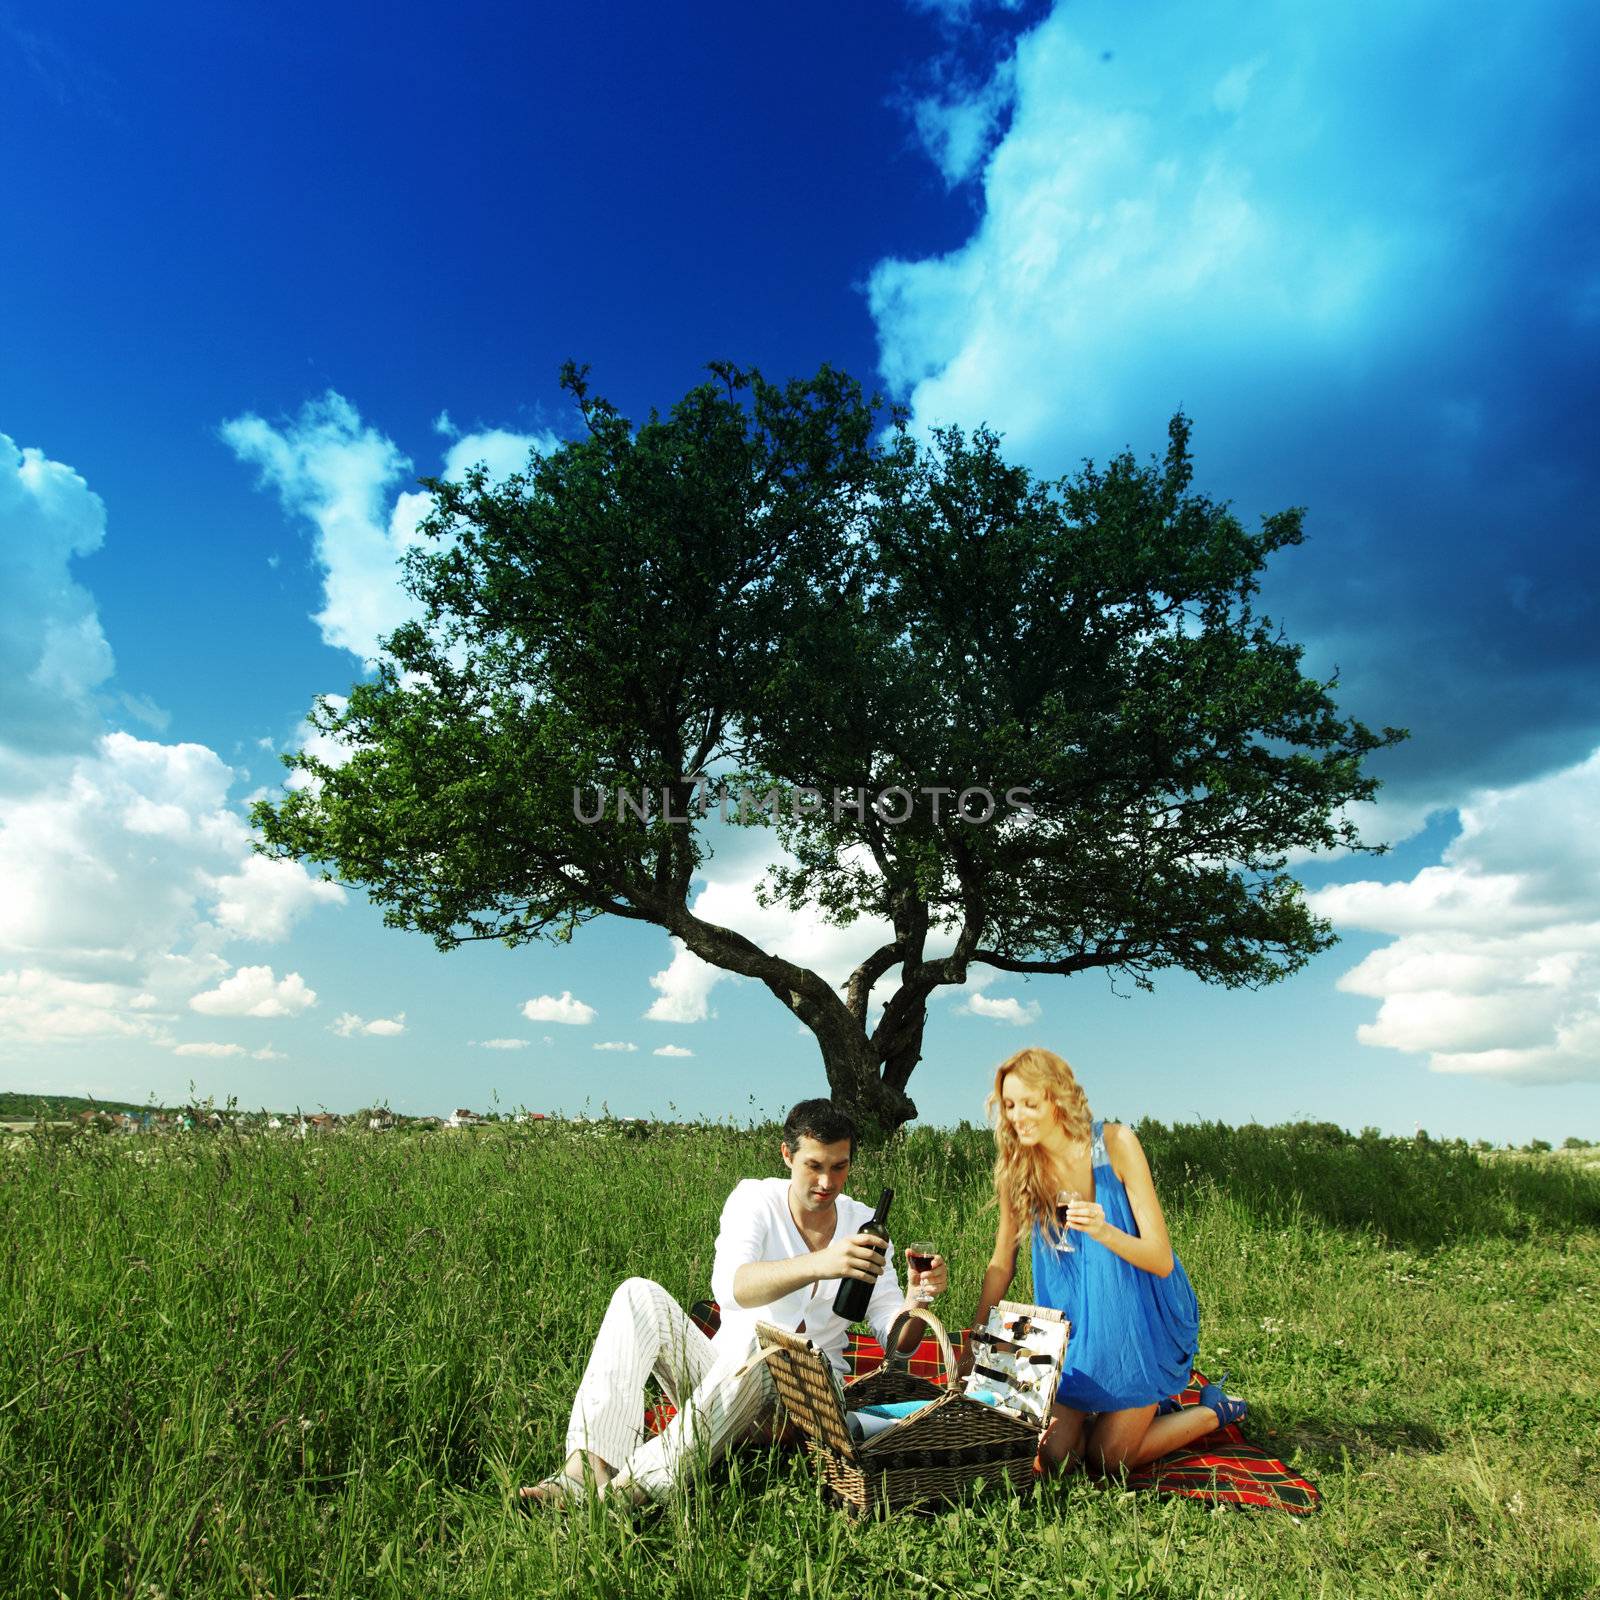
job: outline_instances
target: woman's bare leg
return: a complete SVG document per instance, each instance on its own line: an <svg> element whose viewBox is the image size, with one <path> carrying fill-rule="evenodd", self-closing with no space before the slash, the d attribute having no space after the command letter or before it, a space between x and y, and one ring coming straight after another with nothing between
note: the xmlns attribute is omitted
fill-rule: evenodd
<svg viewBox="0 0 1600 1600"><path fill-rule="evenodd" d="M1157 1418L1154 1405L1102 1414L1090 1428L1086 1444L1087 1459L1101 1470L1112 1472L1136 1468L1209 1434L1220 1425L1214 1411L1204 1406L1187 1407Z"/></svg>
<svg viewBox="0 0 1600 1600"><path fill-rule="evenodd" d="M1040 1460L1047 1475L1069 1469L1083 1460L1086 1414L1057 1403L1052 1406L1050 1423L1040 1445Z"/></svg>

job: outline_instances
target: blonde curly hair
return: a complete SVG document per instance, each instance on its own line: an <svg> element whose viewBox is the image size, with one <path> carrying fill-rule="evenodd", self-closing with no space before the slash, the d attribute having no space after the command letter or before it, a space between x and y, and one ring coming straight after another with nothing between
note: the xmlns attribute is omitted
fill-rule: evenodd
<svg viewBox="0 0 1600 1600"><path fill-rule="evenodd" d="M1058 1055L1036 1046L1021 1050L998 1067L985 1105L994 1128L997 1153L994 1168L995 1197L1008 1200L1013 1215L1020 1220L1031 1216L1045 1226L1054 1222L1054 1188L1047 1169L1048 1157L1040 1145L1022 1146L1003 1111L1002 1086L1008 1075L1016 1074L1023 1086L1044 1096L1069 1139L1086 1143L1091 1139L1091 1115L1087 1100L1068 1063Z"/></svg>

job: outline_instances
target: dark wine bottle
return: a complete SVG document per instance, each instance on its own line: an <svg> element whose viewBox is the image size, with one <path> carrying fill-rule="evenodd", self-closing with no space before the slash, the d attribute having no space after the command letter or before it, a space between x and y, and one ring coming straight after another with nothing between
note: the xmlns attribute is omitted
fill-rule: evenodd
<svg viewBox="0 0 1600 1600"><path fill-rule="evenodd" d="M834 1313L846 1321L852 1323L864 1316L875 1286L874 1282L847 1277L841 1279L833 1305ZM892 1188L884 1188L872 1217L859 1228L858 1232L876 1235L887 1243L888 1237L886 1222L893 1195Z"/></svg>

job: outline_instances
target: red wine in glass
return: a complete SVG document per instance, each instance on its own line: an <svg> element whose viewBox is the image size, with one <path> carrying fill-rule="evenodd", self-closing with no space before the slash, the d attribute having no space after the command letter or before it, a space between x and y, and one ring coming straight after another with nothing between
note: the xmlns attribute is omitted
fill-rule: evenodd
<svg viewBox="0 0 1600 1600"><path fill-rule="evenodd" d="M905 1254L909 1268L920 1275L930 1272L937 1252L935 1244L928 1240L916 1240L907 1244ZM927 1304L934 1296L925 1284L919 1284L914 1292L914 1303Z"/></svg>
<svg viewBox="0 0 1600 1600"><path fill-rule="evenodd" d="M1072 1202L1081 1199L1080 1193L1074 1189L1061 1189L1056 1192L1054 1209L1057 1235L1056 1248L1060 1251L1070 1253L1076 1250L1068 1229L1068 1214Z"/></svg>

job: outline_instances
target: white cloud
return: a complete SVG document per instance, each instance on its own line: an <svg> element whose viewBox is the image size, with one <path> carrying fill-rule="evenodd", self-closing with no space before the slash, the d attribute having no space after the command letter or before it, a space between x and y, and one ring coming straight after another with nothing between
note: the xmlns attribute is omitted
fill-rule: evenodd
<svg viewBox="0 0 1600 1600"><path fill-rule="evenodd" d="M392 1019L377 1019L369 1021L352 1012L341 1013L330 1026L330 1030L342 1037L350 1037L359 1035L383 1037L392 1037L405 1033L404 1012L399 1013Z"/></svg>
<svg viewBox="0 0 1600 1600"><path fill-rule="evenodd" d="M233 1043L205 1042L193 1042L176 1045L174 1052L177 1056L196 1057L223 1058L240 1056L246 1053L243 1046Z"/></svg>
<svg viewBox="0 0 1600 1600"><path fill-rule="evenodd" d="M927 97L916 101L912 109L918 135L950 186L962 182L972 176L989 151L1014 94L1013 68L1008 61L979 89L947 98Z"/></svg>
<svg viewBox="0 0 1600 1600"><path fill-rule="evenodd" d="M559 442L553 434L526 435L491 427L458 437L448 449L440 476L450 481L463 482L468 470L480 464L485 467L491 482L500 482L526 470L531 451L546 454L558 447Z"/></svg>
<svg viewBox="0 0 1600 1600"><path fill-rule="evenodd" d="M926 148L948 178L978 173L979 217L953 250L877 263L867 285L884 379L910 407L914 429L987 423L1004 436L1006 456L1051 479L1085 458L1161 451L1166 420L1180 407L1195 420L1197 487L1232 502L1245 524L1290 504L1309 507L1307 545L1270 565L1264 605L1306 644L1310 673L1339 676L1339 704L1371 724L1411 724L1414 742L1386 774L1394 796L1423 805L1570 761L1593 744L1594 708L1575 687L1595 672L1592 550L1580 535L1591 499L1581 431L1564 431L1560 409L1571 361L1593 365L1595 274L1557 220L1583 211L1589 122L1583 68L1595 53L1595 20L1542 0L1456 29L1444 0L1398 10L1267 1L1217 27L1214 7L1059 0L988 83L914 107ZM1560 335L1530 344L1522 323L1527 304L1545 307ZM991 153L983 154L1006 90L1014 111ZM1429 492L1405 502L1420 473Z"/></svg>
<svg viewBox="0 0 1600 1600"><path fill-rule="evenodd" d="M636 1052L638 1048L636 1044L629 1042L611 1041L595 1043L592 1048L599 1051L625 1052L629 1053Z"/></svg>
<svg viewBox="0 0 1600 1600"><path fill-rule="evenodd" d="M132 694L124 691L116 695L116 704L134 720L158 733L166 730L171 721L171 713L156 704L147 696Z"/></svg>
<svg viewBox="0 0 1600 1600"><path fill-rule="evenodd" d="M145 1040L160 1044L172 1042L165 1017L151 1013L154 996L136 993L130 985L74 979L34 967L0 970L0 1038L42 1043L95 1039Z"/></svg>
<svg viewBox="0 0 1600 1600"><path fill-rule="evenodd" d="M287 973L282 980L276 980L271 965L241 967L214 990L194 995L189 1001L190 1008L203 1014L222 1016L277 1017L299 1015L316 1003L315 992L306 985L298 972Z"/></svg>
<svg viewBox="0 0 1600 1600"><path fill-rule="evenodd" d="M912 8L934 14L954 23L964 23L976 12L989 6L1002 11L1016 11L1021 9L1025 0L910 0Z"/></svg>
<svg viewBox="0 0 1600 1600"><path fill-rule="evenodd" d="M1511 788L1479 791L1460 810L1461 830L1439 862L1400 882L1366 881L1330 887L1309 896L1312 907L1342 929L1365 929L1396 936L1341 977L1341 989L1380 1000L1377 1017L1357 1031L1364 1044L1428 1054L1432 1070L1538 1082L1600 1080L1600 757L1600 750L1577 766Z"/></svg>
<svg viewBox="0 0 1600 1600"><path fill-rule="evenodd" d="M1018 1026L1028 1025L1038 1020L1042 1009L1034 1000L1023 1003L1012 997L992 997L980 992L974 992L956 1010Z"/></svg>
<svg viewBox="0 0 1600 1600"><path fill-rule="evenodd" d="M285 1053L275 1050L270 1044L250 1052L251 1058L255 1060L270 1061L287 1059Z"/></svg>
<svg viewBox="0 0 1600 1600"><path fill-rule="evenodd" d="M362 422L357 411L345 398L330 390L321 399L306 402L296 420L278 429L254 414L235 418L222 425L221 434L240 460L260 468L262 486L275 488L288 512L307 517L316 528L315 555L324 572L324 606L316 618L325 642L367 660L375 656L377 641L413 614L411 603L400 589L397 561L402 549L394 544L384 523L384 503L394 482L411 471L411 461L389 440Z"/></svg>
<svg viewBox="0 0 1600 1600"><path fill-rule="evenodd" d="M522 1014L531 1021L575 1025L587 1025L595 1020L597 1013L593 1007L574 999L570 991L564 991L559 997L544 995L528 1000L522 1007Z"/></svg>
<svg viewBox="0 0 1600 1600"><path fill-rule="evenodd" d="M1015 90L1015 115L984 172L985 215L968 243L938 259L880 262L869 282L886 378L910 398L918 422L989 420L1024 458L1067 437L1102 452L1126 442L1125 419L1143 414L1147 387L1168 397L1149 423L1158 426L1180 397L1195 406L1202 388L1191 380L1238 342L1241 306L1249 305L1254 349L1326 359L1326 350L1367 331L1363 320L1373 295L1395 291L1414 254L1398 217L1384 235L1368 225L1360 204L1324 194L1314 207L1281 176L1306 150L1306 61L1283 48L1259 79L1261 48L1241 48L1207 19L1171 8L1144 18L1093 5L1061 7L1023 38L1000 76L962 101L922 111L923 134L946 173L968 171L1001 98ZM1159 99L1141 96L1124 71L1107 69L1100 42L1113 35L1165 89ZM1345 30L1329 25L1326 57L1343 56ZM1272 23L1264 18L1248 35L1271 37ZM1163 377L1154 385L1149 366L1158 350Z"/></svg>
<svg viewBox="0 0 1600 1600"><path fill-rule="evenodd" d="M351 402L332 390L306 403L295 419L276 426L251 413L224 422L220 433L240 460L259 467L261 486L275 490L288 514L305 517L315 529L314 553L324 575L323 607L315 618L325 642L369 662L376 657L379 641L415 614L415 605L401 587L401 561L406 550L420 539L418 527L432 500L425 492L408 490L392 496L396 482L412 473L412 462L384 435L364 422ZM530 448L549 449L555 442L550 435L526 436L491 428L453 440L440 475L459 479L468 467L483 460L493 478L503 478L525 465Z"/></svg>
<svg viewBox="0 0 1600 1600"><path fill-rule="evenodd" d="M649 1020L684 1023L705 1021L711 1014L706 1000L713 985L731 975L691 953L680 938L672 935L673 958L668 967L650 977L649 982L660 993L644 1015Z"/></svg>
<svg viewBox="0 0 1600 1600"><path fill-rule="evenodd" d="M472 1042L479 1048L498 1050L518 1050L530 1047L531 1041L526 1039L516 1038L498 1038Z"/></svg>
<svg viewBox="0 0 1600 1600"><path fill-rule="evenodd" d="M652 1053L657 1057L688 1058L694 1055L693 1051L683 1047L671 1045L656 1048Z"/></svg>
<svg viewBox="0 0 1600 1600"><path fill-rule="evenodd" d="M56 752L83 748L100 729L93 693L113 674L114 662L92 595L72 578L71 562L102 547L106 521L104 505L74 470L0 434L0 722L5 744L14 752ZM0 761L0 780L7 764Z"/></svg>
<svg viewBox="0 0 1600 1600"><path fill-rule="evenodd" d="M194 744L164 745L113 732L100 738L93 753L76 758L45 787L0 809L0 960L9 955L75 976L135 982L158 993L171 991L185 945L199 980L218 966L211 947L239 931L244 908L253 902L266 908L258 934L282 934L301 911L321 898L297 863L270 879L251 875L251 833L242 818L225 804L233 773L209 748Z"/></svg>
<svg viewBox="0 0 1600 1600"><path fill-rule="evenodd" d="M346 893L338 884L313 876L299 863L252 854L245 859L237 871L211 880L216 897L214 915L216 922L229 936L275 942L285 939L294 923L308 911L319 905L341 905Z"/></svg>
<svg viewBox="0 0 1600 1600"><path fill-rule="evenodd" d="M348 763L353 753L352 747L334 736L319 730L307 719L303 719L296 730L293 743L296 750L310 755L328 767L336 769ZM286 775L283 786L289 790L307 789L314 793L320 791L321 779L301 769L295 769ZM348 703L348 696L328 692L322 697L334 713L341 713Z"/></svg>
<svg viewBox="0 0 1600 1600"><path fill-rule="evenodd" d="M252 854L250 828L227 798L235 774L214 752L201 744L159 742L105 729L105 716L123 714L159 727L167 715L143 696L103 688L113 665L90 594L73 581L69 563L102 545L105 507L72 469L0 437L0 1038L30 1041L100 1038L170 1043L169 1014L191 991L214 983L229 970L217 949L234 937L281 938L308 908L336 897L294 863L268 863Z"/></svg>

